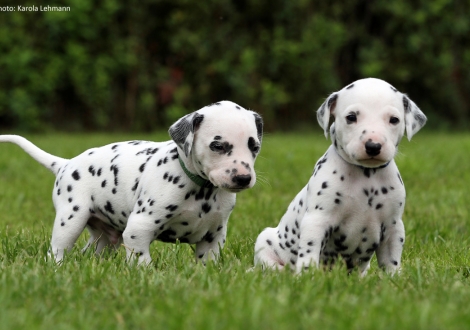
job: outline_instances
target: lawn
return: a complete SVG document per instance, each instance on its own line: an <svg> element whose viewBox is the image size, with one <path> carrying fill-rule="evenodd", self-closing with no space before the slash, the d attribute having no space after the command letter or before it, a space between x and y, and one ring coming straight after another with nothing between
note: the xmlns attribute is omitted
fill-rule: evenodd
<svg viewBox="0 0 470 330"><path fill-rule="evenodd" d="M51 194L54 177L16 146L0 143L0 329L298 329L462 329L470 327L470 232L469 227L470 135L421 132L410 142L403 140L396 160L407 188L407 202L403 219L407 235L400 276L390 277L378 268L374 257L368 276L360 279L356 274L348 275L344 266L337 265L330 271L311 271L295 277L290 272L252 271L254 241L263 228L276 225L290 201L307 182L316 161L329 145L320 132L306 134L265 134L261 154L256 163L258 182L254 188L239 195L236 207L230 219L227 242L219 262L203 266L194 262L191 246L184 244L167 244L154 242L150 247L154 263L148 268L130 266L126 263L124 250L98 258L91 253L82 254L79 248L85 244L87 233L81 236L77 247L60 267L46 257L54 215ZM150 135L31 135L27 137L46 151L62 157L71 157L89 148L120 140L135 139L165 140L168 134L163 132Z"/></svg>

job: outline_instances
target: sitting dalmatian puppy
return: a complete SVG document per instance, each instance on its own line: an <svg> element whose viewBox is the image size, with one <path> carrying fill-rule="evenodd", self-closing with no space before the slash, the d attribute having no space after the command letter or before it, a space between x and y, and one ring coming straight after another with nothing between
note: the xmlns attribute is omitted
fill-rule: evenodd
<svg viewBox="0 0 470 330"><path fill-rule="evenodd" d="M86 248L95 244L96 253L100 253L105 247L118 248L123 240L129 260L138 257L138 263L150 264L149 244L155 240L167 242L180 241L196 245L196 260L204 261L208 258L216 258L225 242L228 218L235 205L236 193L252 187L256 181L254 163L261 146L263 126L262 118L255 112L249 111L232 102L224 101L203 108L180 119L170 127L169 134L173 140L159 143L144 141L122 142L88 150L74 158L68 160L48 154L20 136L10 135L0 135L0 142L9 142L17 144L40 163L55 174L56 179L53 191L53 200L56 211L51 243L51 249L56 261L62 261L65 251L70 250L83 230L87 228L91 235Z"/></svg>
<svg viewBox="0 0 470 330"><path fill-rule="evenodd" d="M293 200L276 228L267 228L258 236L255 247L254 265L279 269L289 266L298 273L311 266L319 267L320 263L331 264L339 255L344 259L349 271L357 267L361 276L365 275L370 266L370 261L375 251L379 266L392 274L399 269L405 234L402 216L405 204L405 188L394 159L398 145L405 132L409 140L426 123L426 117L410 99L385 81L371 78L356 81L343 89L330 95L317 112L317 119L327 138L330 115L334 116L334 122L331 126L330 133L333 143L316 164L312 175L308 183Z"/></svg>

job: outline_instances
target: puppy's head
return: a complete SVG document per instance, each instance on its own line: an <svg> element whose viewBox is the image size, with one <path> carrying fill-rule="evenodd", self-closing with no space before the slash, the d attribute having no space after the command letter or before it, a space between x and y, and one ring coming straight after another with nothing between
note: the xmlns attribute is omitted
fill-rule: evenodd
<svg viewBox="0 0 470 330"><path fill-rule="evenodd" d="M425 125L427 119L423 112L406 95L399 92L391 85L380 79L369 78L356 81L341 90L330 95L317 112L317 118L327 137L328 133L330 116L335 117L330 129L331 138L338 152L347 162L364 167L373 168L383 166L392 160L396 153L398 145L406 131L408 140Z"/></svg>
<svg viewBox="0 0 470 330"><path fill-rule="evenodd" d="M200 176L208 180L215 186L233 192L238 192L253 186L256 181L256 174L254 170L254 164L261 147L263 128L263 122L261 116L254 112L245 109L231 101L221 101L205 107L182 118L170 127L169 133L180 150L179 154L185 163L190 163L190 167Z"/></svg>

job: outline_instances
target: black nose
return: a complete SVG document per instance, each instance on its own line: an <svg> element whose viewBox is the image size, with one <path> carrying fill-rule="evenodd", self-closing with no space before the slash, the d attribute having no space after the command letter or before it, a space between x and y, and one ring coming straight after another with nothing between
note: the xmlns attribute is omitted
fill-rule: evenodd
<svg viewBox="0 0 470 330"><path fill-rule="evenodd" d="M232 178L232 182L236 183L237 185L241 187L245 187L245 186L249 185L249 184L251 180L251 175L249 174L245 175L237 175Z"/></svg>
<svg viewBox="0 0 470 330"><path fill-rule="evenodd" d="M370 140L368 140L365 145L366 153L370 156L377 156L379 153L380 155L381 148L381 144L379 143L375 143Z"/></svg>

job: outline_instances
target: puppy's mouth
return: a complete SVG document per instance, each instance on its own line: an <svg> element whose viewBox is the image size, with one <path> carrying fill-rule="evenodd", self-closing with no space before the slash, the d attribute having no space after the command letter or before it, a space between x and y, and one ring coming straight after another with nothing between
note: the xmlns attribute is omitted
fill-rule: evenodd
<svg viewBox="0 0 470 330"><path fill-rule="evenodd" d="M391 161L380 158L374 157L367 157L369 158L361 159L356 159L357 163L361 166L368 168L376 168L380 167L385 166Z"/></svg>
<svg viewBox="0 0 470 330"><path fill-rule="evenodd" d="M219 187L229 192L234 193L238 193L249 188L249 186L240 187L238 186L231 186L227 184L224 184Z"/></svg>

